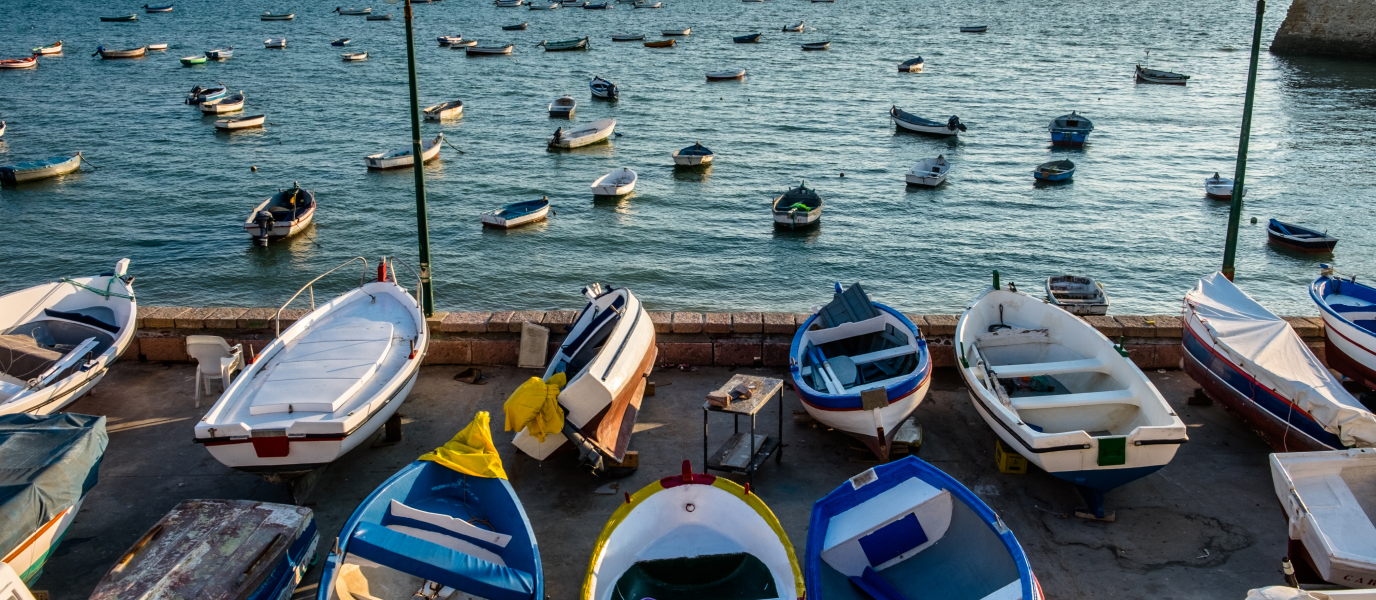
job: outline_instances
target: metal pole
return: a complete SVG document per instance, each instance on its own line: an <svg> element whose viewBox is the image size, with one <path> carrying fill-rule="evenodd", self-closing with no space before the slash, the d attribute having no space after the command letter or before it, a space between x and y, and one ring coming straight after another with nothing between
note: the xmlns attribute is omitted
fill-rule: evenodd
<svg viewBox="0 0 1376 600"><path fill-rule="evenodd" d="M413 14L411 0L406 0L404 9L407 51L407 61L409 80L411 126L412 134L414 171L417 209L417 222L421 287L418 291L425 316L433 316L434 305L431 281L430 258L423 156L421 134L421 120L418 96L415 51L412 26Z"/></svg>
<svg viewBox="0 0 1376 600"><path fill-rule="evenodd" d="M1247 155L1255 93L1265 0L1257 0L1256 12L1249 70L1234 181L1225 247L1225 254L1221 273L1231 281L1234 277L1236 252L1244 189Z"/></svg>

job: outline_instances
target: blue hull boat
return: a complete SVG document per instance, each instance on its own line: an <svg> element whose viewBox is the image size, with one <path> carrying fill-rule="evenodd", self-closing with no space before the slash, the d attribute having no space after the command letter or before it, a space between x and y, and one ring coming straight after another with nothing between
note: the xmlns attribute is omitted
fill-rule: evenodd
<svg viewBox="0 0 1376 600"><path fill-rule="evenodd" d="M753 33L745 35L732 37L735 43L759 43L762 37L762 33Z"/></svg>
<svg viewBox="0 0 1376 600"><path fill-rule="evenodd" d="M1049 129L1052 145L1077 147L1083 145L1094 128L1091 121L1073 111L1072 113L1058 117L1051 122Z"/></svg>
<svg viewBox="0 0 1376 600"><path fill-rule="evenodd" d="M341 47L346 46L350 44L352 40L349 38L340 38L332 41L331 44L332 46Z"/></svg>
<svg viewBox="0 0 1376 600"><path fill-rule="evenodd" d="M1321 275L1310 285L1310 298L1319 309L1324 322L1325 360L1328 366L1372 389L1376 389L1376 288L1357 282L1355 276L1341 276L1328 264L1321 264Z"/></svg>
<svg viewBox="0 0 1376 600"><path fill-rule="evenodd" d="M955 479L918 458L912 456L860 473L813 505L805 557L805 586L809 600L900 600L926 598L959 599L1007 599L1042 600L1042 592L1019 542L991 508Z"/></svg>
<svg viewBox="0 0 1376 600"><path fill-rule="evenodd" d="M1033 172L1034 178L1041 181L1054 182L1061 182L1071 180L1074 174L1075 166L1073 162L1069 160L1061 160L1059 161L1053 161L1041 164Z"/></svg>
<svg viewBox="0 0 1376 600"><path fill-rule="evenodd" d="M224 86L204 87L197 85L189 92L185 103L195 105L221 99L227 95L227 90Z"/></svg>

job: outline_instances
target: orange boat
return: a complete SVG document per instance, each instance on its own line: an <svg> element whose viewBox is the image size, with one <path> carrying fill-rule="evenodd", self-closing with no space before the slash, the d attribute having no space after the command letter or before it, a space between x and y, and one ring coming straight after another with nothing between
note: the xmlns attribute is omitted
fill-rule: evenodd
<svg viewBox="0 0 1376 600"><path fill-rule="evenodd" d="M672 47L676 44L674 39L668 39L664 40L651 42L645 42L644 45L646 47L659 48L668 47Z"/></svg>
<svg viewBox="0 0 1376 600"><path fill-rule="evenodd" d="M0 69L20 69L33 68L37 66L37 60L38 54L35 54L30 57L19 59L12 59L0 60Z"/></svg>

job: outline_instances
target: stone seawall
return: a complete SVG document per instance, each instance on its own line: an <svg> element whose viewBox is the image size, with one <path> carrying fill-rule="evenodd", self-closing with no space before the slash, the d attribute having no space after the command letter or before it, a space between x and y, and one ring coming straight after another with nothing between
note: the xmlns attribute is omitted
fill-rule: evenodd
<svg viewBox="0 0 1376 600"><path fill-rule="evenodd" d="M1293 0L1286 17L1278 30L1270 48L1273 53L1284 55L1311 55L1376 60L1376 3L1371 0Z"/></svg>
<svg viewBox="0 0 1376 600"><path fill-rule="evenodd" d="M697 366L786 366L792 336L809 315L789 313L728 313L650 312L657 334L660 365L687 364ZM523 322L538 323L550 329L552 350L563 339L565 326L571 325L578 311L437 312L428 322L433 337L424 363L466 365L516 365L521 331ZM214 335L259 351L274 338L273 309L161 307L140 307L138 336L124 357L152 361L189 362L184 339L189 335ZM1121 336L1132 360L1143 369L1177 368L1182 357L1180 316L1170 315L1085 317L1088 322L1113 341ZM908 315L927 338L934 367L956 367L956 352L952 340L959 315ZM1284 317L1323 360L1322 320L1316 317ZM283 311L283 329L308 312L304 310Z"/></svg>

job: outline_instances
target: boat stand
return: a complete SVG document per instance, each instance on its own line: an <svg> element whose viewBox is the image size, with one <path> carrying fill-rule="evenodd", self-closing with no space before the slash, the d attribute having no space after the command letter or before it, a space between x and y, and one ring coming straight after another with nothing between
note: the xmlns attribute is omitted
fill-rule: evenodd
<svg viewBox="0 0 1376 600"><path fill-rule="evenodd" d="M783 444L783 380L738 374L732 377L718 392L729 396L731 390L742 384L751 390L751 398L735 401L724 407L705 401L703 405L704 417L703 444L705 473L714 470L747 475L749 483L753 486L753 474L773 454L777 464L781 463ZM709 416L713 412L730 414L733 418L734 432L715 454L708 456L709 430ZM756 415L776 394L779 398L778 407L778 438L756 433ZM738 419L742 416L750 416L750 428L748 433L740 432Z"/></svg>
<svg viewBox="0 0 1376 600"><path fill-rule="evenodd" d="M385 422L383 434L373 443L371 447L376 448L394 445L402 440L402 419L404 415L400 413L395 413Z"/></svg>
<svg viewBox="0 0 1376 600"><path fill-rule="evenodd" d="M1074 485L1089 506L1083 509L1077 509L1073 514L1079 518L1111 523L1116 521L1114 512L1104 510L1104 492L1078 484Z"/></svg>

